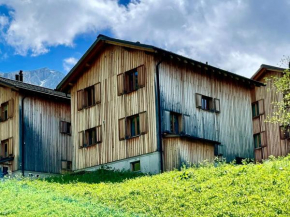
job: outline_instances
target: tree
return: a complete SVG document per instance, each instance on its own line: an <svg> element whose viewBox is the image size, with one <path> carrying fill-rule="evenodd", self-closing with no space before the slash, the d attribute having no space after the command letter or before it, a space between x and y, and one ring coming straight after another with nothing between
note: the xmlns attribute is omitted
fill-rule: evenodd
<svg viewBox="0 0 290 217"><path fill-rule="evenodd" d="M272 103L275 108L273 113L267 117L266 121L269 122L273 123L277 123L283 126L288 128L288 127L290 123L290 70L286 69L281 77L275 77L266 78L267 85L268 84L270 84L268 90L272 91L276 91L276 93L282 96L283 96L281 100L272 102ZM289 64L289 69L290 67L290 62Z"/></svg>

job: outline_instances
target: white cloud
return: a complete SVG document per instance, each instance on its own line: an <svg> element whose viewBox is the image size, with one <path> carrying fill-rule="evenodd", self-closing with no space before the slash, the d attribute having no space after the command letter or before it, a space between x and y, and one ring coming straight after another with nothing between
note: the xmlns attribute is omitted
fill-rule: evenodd
<svg viewBox="0 0 290 217"><path fill-rule="evenodd" d="M0 0L0 6L1 3L6 5L13 9L10 13L12 20L5 34L5 38L8 44L14 47L19 55L26 55L29 50L33 56L49 52L49 47L58 45L73 46L73 41L77 35L85 33L99 31L110 27L117 21L116 19L125 8L119 6L117 2L113 0L88 0L84 1L74 0L52 0L48 1L42 0L28 0L24 1L14 0Z"/></svg>
<svg viewBox="0 0 290 217"><path fill-rule="evenodd" d="M78 59L77 59L73 57L69 57L71 58L67 58L63 60L63 67L66 72L70 71L73 66L78 62Z"/></svg>
<svg viewBox="0 0 290 217"><path fill-rule="evenodd" d="M207 61L212 65L249 77L255 72L262 63L277 65L283 55L289 55L290 48L289 41L289 31L287 27L290 23L289 11L290 7L287 0L274 1L254 0L206 0L134 0L126 7L119 4L117 0L89 0L85 1L73 0L28 0L24 1L14 0L0 0L0 5L4 3L10 7L10 20L6 27L4 38L9 45L13 46L18 54L24 55L28 53L32 55L38 55L48 52L50 47L59 45L74 46L74 40L78 35L88 33L97 34L104 30L110 30L116 37L155 45L203 62Z"/></svg>

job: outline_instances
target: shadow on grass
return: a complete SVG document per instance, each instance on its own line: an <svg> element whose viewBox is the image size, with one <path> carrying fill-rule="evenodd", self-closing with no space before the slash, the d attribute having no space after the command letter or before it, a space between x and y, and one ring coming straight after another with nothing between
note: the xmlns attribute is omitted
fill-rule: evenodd
<svg viewBox="0 0 290 217"><path fill-rule="evenodd" d="M145 176L145 174L127 171L117 171L106 169L99 169L99 170L91 172L81 172L72 174L68 174L57 176L46 178L45 177L45 181L50 182L64 184L74 183L79 182L93 184L105 182L106 183L119 183L129 179L136 179L134 178Z"/></svg>

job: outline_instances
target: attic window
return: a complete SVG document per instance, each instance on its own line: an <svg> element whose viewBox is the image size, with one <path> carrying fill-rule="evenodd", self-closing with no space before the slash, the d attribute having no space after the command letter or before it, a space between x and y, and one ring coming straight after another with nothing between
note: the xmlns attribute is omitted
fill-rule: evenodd
<svg viewBox="0 0 290 217"><path fill-rule="evenodd" d="M196 107L206 111L209 111L219 113L220 111L220 101L219 99L210 97L196 93Z"/></svg>

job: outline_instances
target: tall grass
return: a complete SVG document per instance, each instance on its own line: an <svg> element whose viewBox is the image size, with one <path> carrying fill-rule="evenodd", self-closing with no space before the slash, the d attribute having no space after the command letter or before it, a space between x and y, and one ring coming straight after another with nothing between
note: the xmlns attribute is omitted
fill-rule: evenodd
<svg viewBox="0 0 290 217"><path fill-rule="evenodd" d="M0 215L23 216L39 216L43 215L68 216L185 216L290 216L290 156L285 158L271 159L261 164L253 164L237 165L220 163L216 164L204 164L197 167L185 168L180 171L174 171L152 176L126 172L108 171L103 169L92 173L76 175L68 175L42 180L7 180L0 183Z"/></svg>

